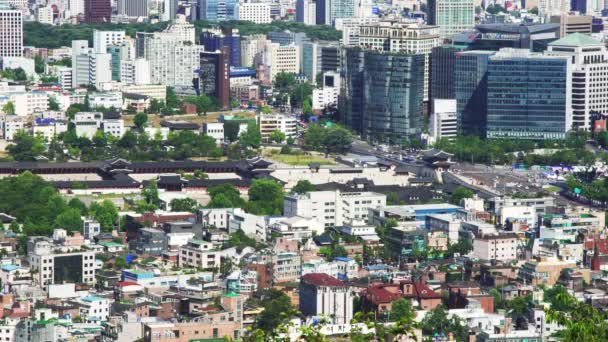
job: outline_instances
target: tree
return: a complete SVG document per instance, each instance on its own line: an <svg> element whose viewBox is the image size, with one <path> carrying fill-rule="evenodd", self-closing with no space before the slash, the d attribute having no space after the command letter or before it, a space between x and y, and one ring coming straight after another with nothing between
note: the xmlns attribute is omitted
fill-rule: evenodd
<svg viewBox="0 0 608 342"><path fill-rule="evenodd" d="M285 325L291 317L298 313L292 305L290 298L284 293L278 290L272 288L265 291L261 305L265 309L256 318L254 325L254 329L259 329L267 333L270 333L277 329L280 325Z"/></svg>
<svg viewBox="0 0 608 342"><path fill-rule="evenodd" d="M608 341L608 325L605 314L587 303L581 302L567 294L559 293L559 300L564 302L569 309L568 311L560 311L553 308L547 309L547 321L557 323L565 328L557 333L559 340L567 342L584 341L595 342Z"/></svg>
<svg viewBox="0 0 608 342"><path fill-rule="evenodd" d="M323 145L326 133L325 132L325 128L318 124L311 124L308 128L304 134L304 144L305 146L314 150L321 150Z"/></svg>
<svg viewBox="0 0 608 342"><path fill-rule="evenodd" d="M415 318L415 313L411 306L411 302L408 299L402 298L392 303L389 317L390 321L408 320L413 321Z"/></svg>
<svg viewBox="0 0 608 342"><path fill-rule="evenodd" d="M170 201L170 205L171 211L176 212L183 211L192 212L196 212L196 211L200 206L200 204L196 201L190 198L186 198L182 199L177 198Z"/></svg>
<svg viewBox="0 0 608 342"><path fill-rule="evenodd" d="M323 141L323 145L326 153L344 153L349 149L352 142L352 135L350 131L343 127L338 125L334 125L325 131L325 135Z"/></svg>
<svg viewBox="0 0 608 342"><path fill-rule="evenodd" d="M65 229L69 232L80 231L82 228L83 222L81 218L82 213L78 209L70 208L58 215L54 222L56 228L61 228Z"/></svg>
<svg viewBox="0 0 608 342"><path fill-rule="evenodd" d="M59 104L55 98L56 97L50 96L49 97L49 110L58 111L60 110L60 108Z"/></svg>
<svg viewBox="0 0 608 342"><path fill-rule="evenodd" d="M554 285L552 288L545 289L543 299L547 302L551 304L551 309L559 311L568 311L570 310L568 299L569 294L567 290L564 286L560 285Z"/></svg>
<svg viewBox="0 0 608 342"><path fill-rule="evenodd" d="M8 101L7 103L3 105L2 110L4 114L11 115L15 115L15 110L16 112L15 105L12 101Z"/></svg>
<svg viewBox="0 0 608 342"><path fill-rule="evenodd" d="M249 198L249 202L246 207L248 211L257 215L280 215L282 211L284 194L282 187L279 183L271 179L254 179L248 191Z"/></svg>
<svg viewBox="0 0 608 342"><path fill-rule="evenodd" d="M460 205L461 200L467 198L473 198L475 194L472 190L465 188L466 187L458 186L460 187L456 188L452 194L451 198L451 202L456 205Z"/></svg>
<svg viewBox="0 0 608 342"><path fill-rule="evenodd" d="M426 314L420 325L423 335L432 336L436 333L447 335L452 332L456 341L465 341L469 340L469 336L468 327L462 324L459 318L455 316L448 318L447 313L444 307L440 305Z"/></svg>
<svg viewBox="0 0 608 342"><path fill-rule="evenodd" d="M272 132L269 137L269 141L274 142L279 144L283 142L285 140L286 136L283 132L279 130L276 130Z"/></svg>
<svg viewBox="0 0 608 342"><path fill-rule="evenodd" d="M104 200L100 202L93 202L90 206L89 211L89 215L99 222L101 227L102 231L107 232L113 230L115 226L118 222L118 211L116 207L111 200Z"/></svg>
<svg viewBox="0 0 608 342"><path fill-rule="evenodd" d="M141 112L139 113L137 113L134 117L134 123L136 127L137 127L139 131L143 131L144 128L148 120L148 118L146 114Z"/></svg>
<svg viewBox="0 0 608 342"><path fill-rule="evenodd" d="M287 136L286 143L289 145L293 145L295 143L295 139L293 137L289 136L288 138Z"/></svg>
<svg viewBox="0 0 608 342"><path fill-rule="evenodd" d="M116 257L114 261L114 269L117 270L123 270L126 266L127 265L125 256L120 255Z"/></svg>
<svg viewBox="0 0 608 342"><path fill-rule="evenodd" d="M173 88L171 87L167 87L166 92L166 107L172 112L173 109L179 107L179 100Z"/></svg>
<svg viewBox="0 0 608 342"><path fill-rule="evenodd" d="M144 199L145 202L157 206L160 204L159 192L157 184L155 180L150 180L147 184L142 190L141 194Z"/></svg>
<svg viewBox="0 0 608 342"><path fill-rule="evenodd" d="M230 102L230 104L231 108L236 109L234 108L239 108L241 103L240 102L237 98L231 97Z"/></svg>
<svg viewBox="0 0 608 342"><path fill-rule="evenodd" d="M206 207L211 208L234 208L238 207L240 208L244 206L245 202L240 196L240 191L230 184L226 183L224 184L216 185L209 188L208 191L211 200Z"/></svg>
<svg viewBox="0 0 608 342"><path fill-rule="evenodd" d="M297 194L302 194L316 190L315 186L307 180L299 180L296 185L292 188L291 192Z"/></svg>
<svg viewBox="0 0 608 342"><path fill-rule="evenodd" d="M24 131L20 130L13 137L14 143L8 146L7 147L8 152L15 160L20 161L34 161L36 157L43 154L45 150L44 142L40 136L34 136L30 135Z"/></svg>
<svg viewBox="0 0 608 342"><path fill-rule="evenodd" d="M164 104L163 102L158 100L159 99L151 99L149 109L148 107L148 112L153 114L157 114L161 112L164 106Z"/></svg>
<svg viewBox="0 0 608 342"><path fill-rule="evenodd" d="M527 296L520 296L515 298L508 302L507 306L511 309L511 313L515 318L523 316L527 313L528 307L530 306L531 302L531 296L529 295Z"/></svg>
<svg viewBox="0 0 608 342"><path fill-rule="evenodd" d="M261 134L258 125L254 122L250 122L248 125L247 131L242 133L239 138L239 141L242 146L250 148L256 148L260 147L261 143Z"/></svg>

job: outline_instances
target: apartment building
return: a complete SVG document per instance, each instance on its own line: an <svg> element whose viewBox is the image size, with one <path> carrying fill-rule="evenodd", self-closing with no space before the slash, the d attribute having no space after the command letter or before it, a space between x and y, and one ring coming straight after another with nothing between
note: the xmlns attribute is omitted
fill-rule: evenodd
<svg viewBox="0 0 608 342"><path fill-rule="evenodd" d="M95 252L91 251L66 251L55 245L52 239L45 237L31 237L28 243L28 250L30 266L32 270L38 270L33 275L34 282L42 286L50 284L58 284L66 282L75 283L94 284L96 280L95 277Z"/></svg>
<svg viewBox="0 0 608 342"><path fill-rule="evenodd" d="M194 239L190 241L188 244L179 248L179 256L178 261L180 267L191 267L195 268L199 267L205 269L219 267L221 262L222 252L214 247L212 243L206 241Z"/></svg>
<svg viewBox="0 0 608 342"><path fill-rule="evenodd" d="M322 316L329 320L330 324L349 324L353 316L353 293L349 286L335 278L323 273L312 273L302 276L300 284L300 311L306 316Z"/></svg>
<svg viewBox="0 0 608 342"><path fill-rule="evenodd" d="M502 233L504 234L486 235L475 238L473 242L473 257L477 259L503 261L509 261L516 260L517 258L518 239L516 234L508 233Z"/></svg>

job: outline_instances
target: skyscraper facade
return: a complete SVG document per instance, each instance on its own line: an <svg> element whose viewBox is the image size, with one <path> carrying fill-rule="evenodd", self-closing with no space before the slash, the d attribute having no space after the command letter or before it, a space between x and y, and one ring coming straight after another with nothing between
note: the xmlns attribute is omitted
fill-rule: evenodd
<svg viewBox="0 0 608 342"><path fill-rule="evenodd" d="M200 53L199 85L201 92L207 95L215 97L223 108L229 108L230 102L230 96L229 75L230 71L229 60L229 50L225 47L218 51L205 51Z"/></svg>
<svg viewBox="0 0 608 342"><path fill-rule="evenodd" d="M439 33L442 39L449 38L456 34L473 29L475 24L475 6L473 0L428 0L428 20L429 24L439 26Z"/></svg>
<svg viewBox="0 0 608 342"><path fill-rule="evenodd" d="M489 58L487 75L488 81L487 102L487 138L543 139L564 139L572 126L572 111L571 104L572 92L571 83L572 71L571 58L563 56L547 56L532 54L529 50L513 49L503 49Z"/></svg>
<svg viewBox="0 0 608 342"><path fill-rule="evenodd" d="M377 141L398 142L411 135L421 132L423 124L422 105L424 89L424 55L420 54L414 55L410 54L370 51L366 51L358 49L346 49L345 92L341 102L344 106L344 111L341 115L344 122L359 133L365 138Z"/></svg>
<svg viewBox="0 0 608 342"><path fill-rule="evenodd" d="M485 136L487 108L487 70L489 57L496 53L492 51L464 51L455 53L454 76L453 82L454 94L457 105L458 130L464 135L476 135Z"/></svg>
<svg viewBox="0 0 608 342"><path fill-rule="evenodd" d="M316 14L315 23L318 25L333 25L335 19L342 18L352 18L355 13L355 0L316 0Z"/></svg>
<svg viewBox="0 0 608 342"><path fill-rule="evenodd" d="M90 24L109 23L111 22L112 9L110 0L85 0L85 22Z"/></svg>
<svg viewBox="0 0 608 342"><path fill-rule="evenodd" d="M429 78L429 96L432 102L433 99L455 99L454 88L454 77L455 53L464 49L451 45L443 45L432 48L431 56Z"/></svg>
<svg viewBox="0 0 608 342"><path fill-rule="evenodd" d="M214 22L224 21L229 20L236 20L237 16L236 12L238 2L235 0L199 0L199 18L202 20L208 20Z"/></svg>
<svg viewBox="0 0 608 342"><path fill-rule="evenodd" d="M230 54L230 65L236 67L241 65L241 38L237 29L225 28L227 29L212 28L214 29L203 29L199 37L200 44L204 46L206 51L215 51L227 47Z"/></svg>
<svg viewBox="0 0 608 342"><path fill-rule="evenodd" d="M0 26L2 29L0 32L1 37L0 42L0 57L21 57L23 53L23 15L21 11L16 9L7 3L0 3Z"/></svg>

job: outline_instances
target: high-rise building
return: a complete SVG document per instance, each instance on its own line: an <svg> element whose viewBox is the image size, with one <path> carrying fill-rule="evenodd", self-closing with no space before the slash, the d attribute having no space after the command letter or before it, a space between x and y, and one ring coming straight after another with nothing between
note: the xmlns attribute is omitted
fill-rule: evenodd
<svg viewBox="0 0 608 342"><path fill-rule="evenodd" d="M76 16L81 15L85 13L85 7L84 0L68 0L69 16Z"/></svg>
<svg viewBox="0 0 608 342"><path fill-rule="evenodd" d="M424 55L371 51L367 51L355 48L348 48L345 54L345 70L344 94L340 100L340 106L342 120L365 138L381 141L398 142L411 135L421 132L423 124L422 106L424 89Z"/></svg>
<svg viewBox="0 0 608 342"><path fill-rule="evenodd" d="M301 56L300 63L301 61L300 69L301 73L305 75L310 82L316 83L316 77L320 70L319 66L318 55L318 43L314 42L307 42L302 45L301 52Z"/></svg>
<svg viewBox="0 0 608 342"><path fill-rule="evenodd" d="M439 33L442 38L450 38L454 35L474 28L475 22L475 2L472 0L428 0L428 24L439 26Z"/></svg>
<svg viewBox="0 0 608 342"><path fill-rule="evenodd" d="M23 15L21 11L16 9L7 3L0 3L0 26L2 29L0 32L0 57L21 57L23 54Z"/></svg>
<svg viewBox="0 0 608 342"><path fill-rule="evenodd" d="M172 86L191 86L195 75L195 71L200 67L200 53L204 51L203 46L193 45L188 42L178 41L170 35L156 35L152 38L146 39L146 58L150 64L150 69L151 83Z"/></svg>
<svg viewBox="0 0 608 342"><path fill-rule="evenodd" d="M116 45L120 45L124 41L125 37L125 31L108 31L94 30L93 35L93 49L95 53L106 53L109 46Z"/></svg>
<svg viewBox="0 0 608 342"><path fill-rule="evenodd" d="M85 16L84 21L89 24L110 23L111 19L112 9L110 0L84 0L84 12Z"/></svg>
<svg viewBox="0 0 608 342"><path fill-rule="evenodd" d="M439 30L436 26L421 25L415 22L408 22L388 20L370 23L361 25L359 36L359 47L369 50L393 52L403 52L409 54L423 54L425 58L424 73L424 101L428 100L430 55L433 47L440 45Z"/></svg>
<svg viewBox="0 0 608 342"><path fill-rule="evenodd" d="M456 100L452 99L433 99L433 110L430 115L429 134L431 142L434 142L440 139L454 139L457 135L457 123Z"/></svg>
<svg viewBox="0 0 608 342"><path fill-rule="evenodd" d="M267 3L242 3L238 5L237 16L237 20L243 21L247 21L252 22L258 24L266 24L272 22L271 13L271 4Z"/></svg>
<svg viewBox="0 0 608 342"><path fill-rule="evenodd" d="M235 20L237 16L238 1L234 0L198 0L199 14L199 18L202 20L208 20L214 22L224 21L229 20Z"/></svg>
<svg viewBox="0 0 608 342"><path fill-rule="evenodd" d="M214 28L202 29L201 33L199 37L200 44L204 46L206 51L215 51L227 47L230 53L230 65L236 67L241 66L241 38L237 29L232 29L228 28L224 29Z"/></svg>
<svg viewBox="0 0 608 342"><path fill-rule="evenodd" d="M335 19L342 18L352 18L355 14L356 0L316 0L316 14L315 23L318 25L334 25Z"/></svg>
<svg viewBox="0 0 608 342"><path fill-rule="evenodd" d="M545 56L531 53L528 49L503 49L489 58L488 66L487 117L487 138L548 139L564 139L572 126L572 66L570 57L562 56Z"/></svg>
<svg viewBox="0 0 608 342"><path fill-rule="evenodd" d="M328 317L332 324L349 324L353 316L353 297L351 288L346 284L331 276L324 273L310 273L301 277L299 290L300 296L300 309L303 314L307 316L321 316Z"/></svg>
<svg viewBox="0 0 608 342"><path fill-rule="evenodd" d="M271 43L266 45L265 55L266 59L264 63L269 67L269 79L272 81L278 73L282 72L291 73L300 73L300 46L294 45L283 46L276 43Z"/></svg>
<svg viewBox="0 0 608 342"><path fill-rule="evenodd" d="M303 23L307 25L316 25L316 0L297 0L296 5L296 21Z"/></svg>
<svg viewBox="0 0 608 342"><path fill-rule="evenodd" d="M543 18L548 18L555 15L559 15L563 13L568 13L570 5L570 0L538 0L538 15Z"/></svg>
<svg viewBox="0 0 608 342"><path fill-rule="evenodd" d="M592 26L593 16L579 16L563 13L559 15L551 16L550 21L551 23L555 23L560 25L559 32L559 37L562 38L569 34L574 33L580 33L584 34L591 35L592 31Z"/></svg>
<svg viewBox="0 0 608 342"><path fill-rule="evenodd" d="M578 33L574 33L549 44L549 50L545 53L553 56L567 56L572 59L573 66L572 87L572 102L573 128L587 130L591 129L592 121L591 117L593 112L604 114L608 114L608 88L606 80L606 75L608 72L608 52L605 46L602 42L594 40L589 36Z"/></svg>
<svg viewBox="0 0 608 342"><path fill-rule="evenodd" d="M452 45L444 45L432 48L429 75L429 98L432 104L432 99L455 99L454 88L454 77L455 55L456 52L463 50L463 48Z"/></svg>
<svg viewBox="0 0 608 342"><path fill-rule="evenodd" d="M547 44L557 39L559 34L559 25L554 23L546 23L544 24L484 24L476 25L475 32L465 34L454 37L453 42L456 45L465 45L472 50L488 50L497 51L502 48L506 48L529 49L536 52L541 52L547 49ZM466 42L460 40L465 40Z"/></svg>
<svg viewBox="0 0 608 342"><path fill-rule="evenodd" d="M89 81L89 72L88 74L89 66L89 49L87 40L73 40L72 43L72 86L77 87L81 85L87 85Z"/></svg>
<svg viewBox="0 0 608 342"><path fill-rule="evenodd" d="M128 17L148 17L148 0L117 0L117 6L118 14L127 16Z"/></svg>
<svg viewBox="0 0 608 342"><path fill-rule="evenodd" d="M454 93L457 104L458 130L465 135L485 135L487 108L487 70L489 57L496 53L492 51L463 51L455 53L454 77L453 82Z"/></svg>
<svg viewBox="0 0 608 342"><path fill-rule="evenodd" d="M201 92L207 95L213 96L217 99L219 104L224 108L229 108L230 104L230 90L229 75L230 71L229 58L229 49L225 47L218 51L205 51L200 54L199 88Z"/></svg>
<svg viewBox="0 0 608 342"><path fill-rule="evenodd" d="M163 0L162 5L163 3L163 9L161 17L162 21L171 21L175 19L177 13L178 7L178 0Z"/></svg>
<svg viewBox="0 0 608 342"><path fill-rule="evenodd" d="M281 45L292 45L290 44L300 45L305 42L309 42L310 40L306 35L306 33L300 32L292 32L288 30L283 31L272 31L267 34L267 37L271 42L280 44Z"/></svg>

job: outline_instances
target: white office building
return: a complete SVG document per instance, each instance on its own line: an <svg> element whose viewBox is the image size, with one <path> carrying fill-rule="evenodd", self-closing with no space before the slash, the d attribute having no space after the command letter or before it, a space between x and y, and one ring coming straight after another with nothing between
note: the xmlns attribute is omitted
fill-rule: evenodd
<svg viewBox="0 0 608 342"><path fill-rule="evenodd" d="M300 22L306 25L316 25L316 0L297 0L296 5L296 21Z"/></svg>
<svg viewBox="0 0 608 342"><path fill-rule="evenodd" d="M446 138L452 140L457 136L457 103L455 99L433 99L433 110L430 117L429 137L431 142L435 142L442 138Z"/></svg>
<svg viewBox="0 0 608 342"><path fill-rule="evenodd" d="M93 47L94 53L107 53L107 47L114 45L120 45L125 39L125 31L108 31L94 30L93 35Z"/></svg>
<svg viewBox="0 0 608 342"><path fill-rule="evenodd" d="M386 205L386 195L372 192L343 192L337 191L315 191L304 194L291 194L286 196L284 200L284 208L283 212L286 217L297 216L312 218L317 218L325 227L338 226L342 226L347 224L366 223L368 216L368 209L374 208Z"/></svg>
<svg viewBox="0 0 608 342"><path fill-rule="evenodd" d="M42 285L68 283L75 283L94 284L96 280L95 277L95 252L91 251L66 252L56 247L51 239L47 237L31 237L28 243L28 254L31 269L38 270L33 275L33 279L36 284Z"/></svg>
<svg viewBox="0 0 608 342"><path fill-rule="evenodd" d="M42 24L52 25L54 24L53 13L53 8L50 6L45 6L41 7L36 8L36 21Z"/></svg>
<svg viewBox="0 0 608 342"><path fill-rule="evenodd" d="M300 310L302 314L308 317L322 317L328 320L329 324L350 324L353 314L353 295L352 290L349 286L335 278L323 273L311 273L302 276L300 284Z"/></svg>
<svg viewBox="0 0 608 342"><path fill-rule="evenodd" d="M260 130L261 136L263 141L269 141L269 138L274 131L279 131L285 134L286 137L295 137L297 132L297 118L281 115L263 114L258 117L258 125Z"/></svg>
<svg viewBox="0 0 608 342"><path fill-rule="evenodd" d="M604 114L608 113L608 87L605 81L605 76L608 71L608 51L603 43L581 33L572 33L563 38L549 44L546 55L569 56L573 62L572 81L572 128L576 129L591 130L591 113L596 112Z"/></svg>
<svg viewBox="0 0 608 342"><path fill-rule="evenodd" d="M224 138L224 123L220 122L216 122L214 123L204 123L203 126L203 133L215 139L216 143L220 143L223 142Z"/></svg>
<svg viewBox="0 0 608 342"><path fill-rule="evenodd" d="M480 237L476 237L473 242L473 257L476 259L488 260L507 261L516 260L517 256L518 240L516 234L497 234L495 235L485 235Z"/></svg>
<svg viewBox="0 0 608 342"><path fill-rule="evenodd" d="M270 43L266 45L265 52L265 62L264 64L268 66L269 72L268 77L270 81L273 81L276 75L281 72L292 73L296 74L300 72L300 46L294 44L288 45L281 45L277 43Z"/></svg>
<svg viewBox="0 0 608 342"><path fill-rule="evenodd" d="M117 0L117 8L118 14L133 18L134 17L148 17L148 13L149 1L147 0Z"/></svg>
<svg viewBox="0 0 608 342"><path fill-rule="evenodd" d="M271 14L271 3L258 3L248 2L239 4L238 9L238 20L243 21L247 21L252 22L258 24L264 24L271 23L272 19Z"/></svg>
<svg viewBox="0 0 608 342"><path fill-rule="evenodd" d="M16 9L8 2L0 3L0 27L2 27L0 45L0 57L21 57L23 54L23 15L22 11Z"/></svg>

